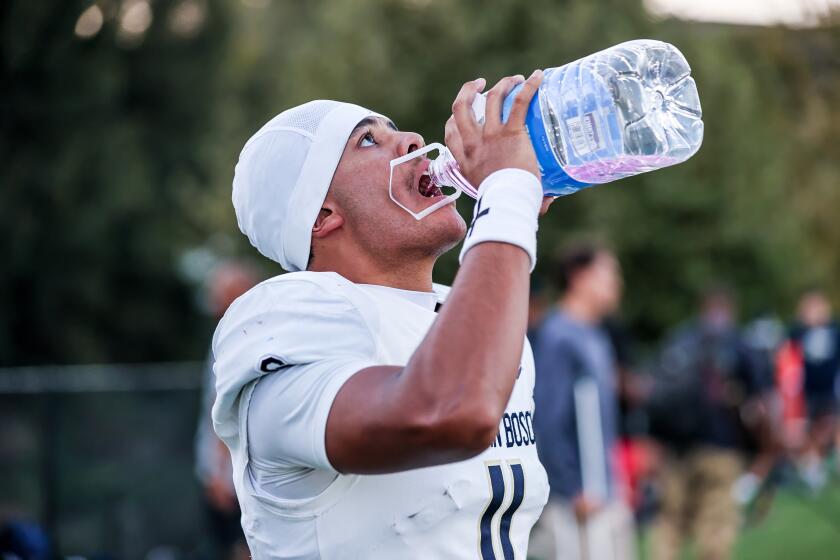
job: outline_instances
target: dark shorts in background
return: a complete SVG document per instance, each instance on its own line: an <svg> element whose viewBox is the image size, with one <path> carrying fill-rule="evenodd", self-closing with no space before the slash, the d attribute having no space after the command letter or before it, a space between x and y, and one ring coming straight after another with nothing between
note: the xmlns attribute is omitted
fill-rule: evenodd
<svg viewBox="0 0 840 560"><path fill-rule="evenodd" d="M837 415L840 403L836 395L832 393L806 395L806 403L809 420L815 420L827 416Z"/></svg>
<svg viewBox="0 0 840 560"><path fill-rule="evenodd" d="M236 544L240 542L245 543L245 538L242 529L240 520L241 514L238 504L233 511L221 511L205 499L204 506L207 523L214 545L221 551L227 552Z"/></svg>

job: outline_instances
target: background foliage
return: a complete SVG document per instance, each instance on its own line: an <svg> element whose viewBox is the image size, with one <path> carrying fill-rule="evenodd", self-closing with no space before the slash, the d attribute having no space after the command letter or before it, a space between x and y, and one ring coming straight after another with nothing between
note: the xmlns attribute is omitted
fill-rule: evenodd
<svg viewBox="0 0 840 560"><path fill-rule="evenodd" d="M563 241L582 234L596 234L617 248L627 276L626 319L641 339L652 340L691 311L695 292L711 281L726 281L741 294L746 315L769 309L786 315L799 288L820 282L840 297L840 168L840 25L836 19L817 29L799 30L691 24L651 20L637 0L498 1L412 0L247 0L154 0L149 29L128 39L120 25L126 2L98 1L105 23L90 39L73 34L79 15L93 4L90 0L49 3L13 0L0 5L0 91L2 95L0 150L4 199L0 209L0 252L4 257L0 288L4 311L0 316L0 365L185 359L202 356L211 326L202 312L183 262L197 247L212 254L257 256L237 230L228 196L233 165L246 137L281 109L314 98L336 98L363 104L392 117L402 129L420 131L428 141L440 140L451 102L461 83L480 75L492 81L504 75L558 65L625 40L648 36L677 44L692 65L703 105L706 134L703 149L686 164L583 192L557 202L541 225L540 251L545 258ZM177 24L177 13L189 3L201 17L191 30ZM456 267L454 252L442 260L436 273L438 281L451 281ZM279 267L262 261L267 275L279 273ZM537 273L550 276L546 258Z"/></svg>

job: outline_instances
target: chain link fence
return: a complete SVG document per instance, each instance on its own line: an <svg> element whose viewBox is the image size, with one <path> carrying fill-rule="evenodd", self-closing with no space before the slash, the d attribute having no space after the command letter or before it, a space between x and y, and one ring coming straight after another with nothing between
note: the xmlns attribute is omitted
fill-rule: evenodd
<svg viewBox="0 0 840 560"><path fill-rule="evenodd" d="M51 538L54 550L60 555L128 559L209 558L201 504L201 490L194 474L194 436L198 419L203 363L190 362L146 365L109 365L0 369L0 523L11 520L28 520L40 523Z"/></svg>

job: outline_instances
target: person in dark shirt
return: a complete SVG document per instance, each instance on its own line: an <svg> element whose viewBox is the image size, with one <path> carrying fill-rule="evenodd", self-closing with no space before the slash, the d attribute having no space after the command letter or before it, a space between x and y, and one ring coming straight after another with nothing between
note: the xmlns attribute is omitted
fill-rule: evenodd
<svg viewBox="0 0 840 560"><path fill-rule="evenodd" d="M666 345L650 402L652 430L666 449L661 470L662 508L653 531L653 559L658 560L678 559L684 540L693 536L697 557L701 560L716 560L729 558L736 537L740 519L739 508L732 495L733 486L743 471L743 451L749 435L742 421L742 413L753 400L760 398L762 390L747 349L736 326L734 298L726 289L714 288L703 296L698 318L679 328Z"/></svg>
<svg viewBox="0 0 840 560"><path fill-rule="evenodd" d="M816 491L826 483L826 476L823 466L824 459L837 445L838 385L840 385L840 327L832 318L831 304L824 292L815 289L805 292L800 298L797 323L792 327L789 342L801 357L803 374L802 389L808 416L807 440L801 467L802 478Z"/></svg>

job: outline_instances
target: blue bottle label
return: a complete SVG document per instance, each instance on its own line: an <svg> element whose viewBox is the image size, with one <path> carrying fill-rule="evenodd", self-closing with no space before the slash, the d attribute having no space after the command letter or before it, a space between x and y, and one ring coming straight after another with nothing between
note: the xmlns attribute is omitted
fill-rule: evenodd
<svg viewBox="0 0 840 560"><path fill-rule="evenodd" d="M592 185L572 179L563 169L552 148L545 130L540 107L539 93L537 93L530 103L526 117L525 124L535 152L540 170L543 189L546 196L565 196ZM522 87L521 83L515 87L504 100L502 110L502 121L506 122L509 116L514 99Z"/></svg>

